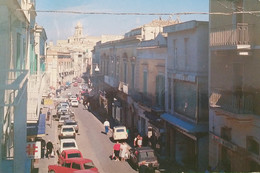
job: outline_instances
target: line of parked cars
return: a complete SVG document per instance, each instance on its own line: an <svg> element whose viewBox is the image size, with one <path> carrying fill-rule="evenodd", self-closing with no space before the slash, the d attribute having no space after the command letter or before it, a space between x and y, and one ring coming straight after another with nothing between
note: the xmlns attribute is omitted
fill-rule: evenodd
<svg viewBox="0 0 260 173"><path fill-rule="evenodd" d="M62 102L58 104L57 109L58 125L59 133L58 137L60 141L60 146L58 150L57 149L58 157L58 164L56 165L49 165L48 168L48 172L51 173L94 173L98 173L98 169L95 166L92 160L85 158L83 158L83 156L78 147L76 140L76 135L79 131L79 127L77 122L75 119L75 114L70 110L70 106L73 106L66 102Z"/></svg>

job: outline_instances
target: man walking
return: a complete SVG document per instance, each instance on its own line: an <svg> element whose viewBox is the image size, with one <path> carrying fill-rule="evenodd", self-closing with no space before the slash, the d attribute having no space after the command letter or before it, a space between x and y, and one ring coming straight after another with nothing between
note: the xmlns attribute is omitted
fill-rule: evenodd
<svg viewBox="0 0 260 173"><path fill-rule="evenodd" d="M48 157L48 159L49 159L52 153L53 147L53 145L51 141L49 140L48 139L47 148L46 157Z"/></svg>
<svg viewBox="0 0 260 173"><path fill-rule="evenodd" d="M106 136L110 128L110 124L108 120L106 118L106 121L104 122L105 132Z"/></svg>

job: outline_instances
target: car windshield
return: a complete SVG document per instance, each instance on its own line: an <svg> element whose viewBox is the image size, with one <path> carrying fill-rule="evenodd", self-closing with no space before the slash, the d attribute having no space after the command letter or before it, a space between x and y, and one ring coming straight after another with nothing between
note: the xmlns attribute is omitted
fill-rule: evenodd
<svg viewBox="0 0 260 173"><path fill-rule="evenodd" d="M61 131L66 132L73 132L74 131L73 128L63 128L63 130Z"/></svg>
<svg viewBox="0 0 260 173"><path fill-rule="evenodd" d="M116 129L116 132L125 132L125 130L123 129Z"/></svg>
<svg viewBox="0 0 260 173"><path fill-rule="evenodd" d="M95 167L93 163L94 162L87 162L89 163L84 163L84 169L90 169Z"/></svg>
<svg viewBox="0 0 260 173"><path fill-rule="evenodd" d="M77 125L77 123L75 122L65 122L65 125Z"/></svg>
<svg viewBox="0 0 260 173"><path fill-rule="evenodd" d="M81 154L79 153L70 153L72 154L68 154L68 158L81 158Z"/></svg>
<svg viewBox="0 0 260 173"><path fill-rule="evenodd" d="M139 157L139 161L147 160L148 159L155 158L154 152L152 151L142 151L144 152L140 152Z"/></svg>
<svg viewBox="0 0 260 173"><path fill-rule="evenodd" d="M65 142L67 143L63 143L63 148L76 147L75 143L73 142Z"/></svg>
<svg viewBox="0 0 260 173"><path fill-rule="evenodd" d="M64 120L62 121L69 119L69 117L61 117L60 120Z"/></svg>

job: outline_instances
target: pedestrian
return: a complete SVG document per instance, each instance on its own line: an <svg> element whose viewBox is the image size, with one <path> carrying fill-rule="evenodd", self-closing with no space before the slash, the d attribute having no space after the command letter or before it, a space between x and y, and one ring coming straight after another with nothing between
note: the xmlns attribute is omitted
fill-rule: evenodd
<svg viewBox="0 0 260 173"><path fill-rule="evenodd" d="M41 139L41 158L44 158L45 149L46 145L46 141L43 139Z"/></svg>
<svg viewBox="0 0 260 173"><path fill-rule="evenodd" d="M53 145L51 141L49 139L48 142L46 146L47 146L46 158L47 156L48 158L48 160L51 155L53 150Z"/></svg>
<svg viewBox="0 0 260 173"><path fill-rule="evenodd" d="M104 122L105 132L106 136L110 128L110 124L108 120L106 118L106 121Z"/></svg>
<svg viewBox="0 0 260 173"><path fill-rule="evenodd" d="M120 143L118 141L114 144L113 148L114 158L115 156L115 161L119 161L119 157L120 147Z"/></svg>
<svg viewBox="0 0 260 173"><path fill-rule="evenodd" d="M126 161L124 160L128 159L129 154L129 150L127 145L126 142L123 142L120 146L120 153L121 161Z"/></svg>
<svg viewBox="0 0 260 173"><path fill-rule="evenodd" d="M142 137L138 134L136 138L134 140L134 146L137 147L137 146L140 147L142 146Z"/></svg>
<svg viewBox="0 0 260 173"><path fill-rule="evenodd" d="M137 141L137 145L138 147L142 147L142 145L143 141L142 143L143 139L142 136L139 135L139 137Z"/></svg>

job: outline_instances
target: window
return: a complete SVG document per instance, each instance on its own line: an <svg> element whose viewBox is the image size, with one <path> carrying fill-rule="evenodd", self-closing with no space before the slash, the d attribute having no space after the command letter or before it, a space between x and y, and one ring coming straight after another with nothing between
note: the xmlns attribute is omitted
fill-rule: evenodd
<svg viewBox="0 0 260 173"><path fill-rule="evenodd" d="M124 83L127 83L127 64L128 63L124 62Z"/></svg>
<svg viewBox="0 0 260 173"><path fill-rule="evenodd" d="M171 96L172 98L172 88L171 83L172 81L169 77L168 79L168 110L171 111L172 100Z"/></svg>
<svg viewBox="0 0 260 173"><path fill-rule="evenodd" d="M72 167L73 169L77 169L80 170L81 168L80 169L80 164L74 163L72 163Z"/></svg>
<svg viewBox="0 0 260 173"><path fill-rule="evenodd" d="M177 40L175 40L177 39L173 40L173 52L174 50L173 55L173 67L176 68L177 66L177 48L176 44Z"/></svg>
<svg viewBox="0 0 260 173"><path fill-rule="evenodd" d="M231 128L227 127L222 127L221 130L221 137L226 140L229 141L231 141Z"/></svg>
<svg viewBox="0 0 260 173"><path fill-rule="evenodd" d="M131 85L132 89L134 89L134 85L135 75L135 64L132 64L132 69L131 74L132 72L132 79L131 77L132 80Z"/></svg>
<svg viewBox="0 0 260 173"><path fill-rule="evenodd" d="M156 102L158 106L163 107L164 107L165 95L165 91L164 93L165 89L165 79L163 75L158 75L156 78Z"/></svg>
<svg viewBox="0 0 260 173"><path fill-rule="evenodd" d="M184 38L184 49L185 63L185 69L189 68L188 67L188 41L189 39L188 38Z"/></svg>
<svg viewBox="0 0 260 173"><path fill-rule="evenodd" d="M147 78L148 76L147 71L143 71L143 93L146 94L147 94Z"/></svg>
<svg viewBox="0 0 260 173"><path fill-rule="evenodd" d="M252 137L247 137L247 149L248 151L257 155L259 155L259 143Z"/></svg>
<svg viewBox="0 0 260 173"><path fill-rule="evenodd" d="M22 68L20 67L21 63L21 34L19 33L17 33L17 38L16 53L16 63L15 61L16 65L17 70L18 69Z"/></svg>

